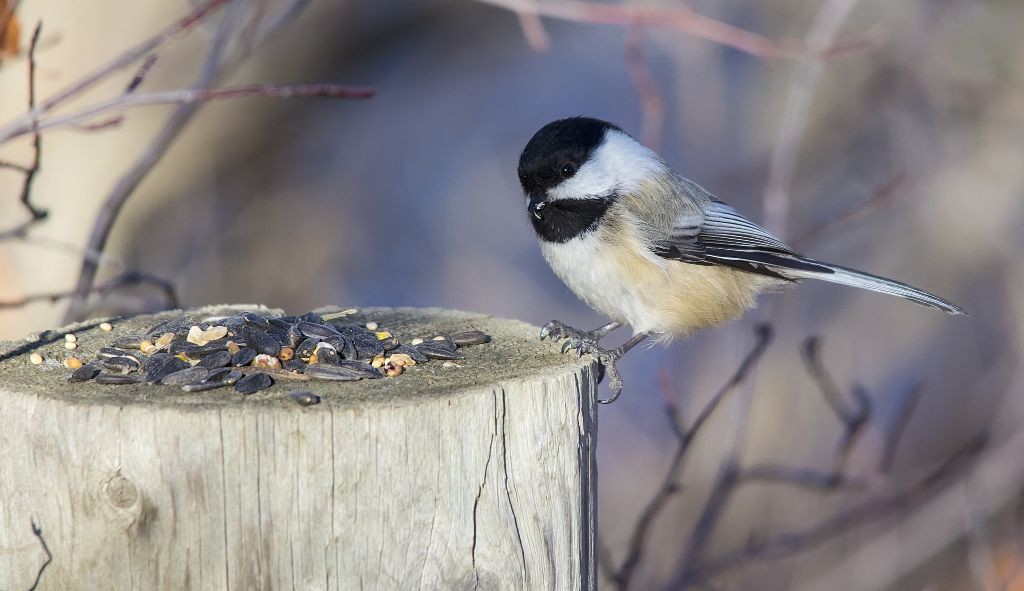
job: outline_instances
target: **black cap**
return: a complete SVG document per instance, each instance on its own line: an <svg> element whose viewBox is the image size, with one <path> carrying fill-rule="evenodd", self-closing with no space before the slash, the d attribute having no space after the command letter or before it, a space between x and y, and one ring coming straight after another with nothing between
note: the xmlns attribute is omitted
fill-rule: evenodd
<svg viewBox="0 0 1024 591"><path fill-rule="evenodd" d="M557 120L549 123L536 132L524 149L519 159L518 174L523 189L526 194L536 194L557 186L563 179L573 175L603 141L606 132L610 129L621 131L617 126L605 121L588 117L573 117Z"/></svg>

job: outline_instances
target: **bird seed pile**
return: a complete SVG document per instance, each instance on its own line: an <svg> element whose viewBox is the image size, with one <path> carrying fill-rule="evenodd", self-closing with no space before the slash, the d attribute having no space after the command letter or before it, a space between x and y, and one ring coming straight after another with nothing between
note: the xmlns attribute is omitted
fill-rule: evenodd
<svg viewBox="0 0 1024 591"><path fill-rule="evenodd" d="M250 394L273 386L276 380L316 380L349 381L400 376L407 367L436 360L452 366L461 356L459 348L489 342L490 337L480 331L472 330L403 343L389 331L381 329L373 322L362 324L345 323L345 317L357 311L353 309L324 315L312 312L297 316L276 317L247 311L228 316L204 318L198 321L188 315L158 323L144 334L116 337L98 352L94 360L85 362L73 357L64 364L74 370L68 378L70 382L94 381L103 384L152 384L178 387L187 392L196 392L231 386L240 394ZM308 391L295 391L290 395L301 404L316 404L320 398ZM75 337L69 333L66 344L70 350L75 346ZM109 332L111 325L104 323L100 328Z"/></svg>

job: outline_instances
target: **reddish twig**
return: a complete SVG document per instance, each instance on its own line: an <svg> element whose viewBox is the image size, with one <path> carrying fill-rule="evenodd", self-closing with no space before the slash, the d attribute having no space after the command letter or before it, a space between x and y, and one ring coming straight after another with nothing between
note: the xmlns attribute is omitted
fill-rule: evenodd
<svg viewBox="0 0 1024 591"><path fill-rule="evenodd" d="M645 59L643 48L645 38L643 28L638 26L630 29L626 39L625 56L626 70L639 97L643 116L642 125L642 139L644 144L655 151L659 150L665 115L664 100Z"/></svg>
<svg viewBox="0 0 1024 591"><path fill-rule="evenodd" d="M810 54L817 59L827 59L872 46L873 42L866 38L834 45L828 44L818 47L798 42L786 41L774 41L758 34L697 13L689 7L665 8L634 4L619 4L564 0L540 2L533 0L477 0L483 3L509 10L517 14L535 14L541 16L582 23L631 26L649 26L675 29L690 35L720 44L762 58L783 58L796 59Z"/></svg>
<svg viewBox="0 0 1024 591"><path fill-rule="evenodd" d="M626 553L621 564L610 578L619 589L627 589L642 559L651 528L670 500L679 490L678 480L683 467L685 457L692 443L708 419L718 407L726 395L744 382L757 365L773 338L773 331L769 325L759 325L755 328L757 340L728 381L717 391L705 405L689 429L683 428L674 400L665 407L670 424L678 439L678 444L664 479L654 495L645 506L631 534Z"/></svg>
<svg viewBox="0 0 1024 591"><path fill-rule="evenodd" d="M516 12L517 18L524 37L531 49L542 54L550 49L550 38L542 21L536 12L532 10L526 10Z"/></svg>
<svg viewBox="0 0 1024 591"><path fill-rule="evenodd" d="M909 182L907 172L900 170L881 186L877 188L869 198L848 211L841 214L830 220L812 227L790 242L794 247L799 248L811 243L821 237L832 233L843 227L865 218L890 202L895 195Z"/></svg>

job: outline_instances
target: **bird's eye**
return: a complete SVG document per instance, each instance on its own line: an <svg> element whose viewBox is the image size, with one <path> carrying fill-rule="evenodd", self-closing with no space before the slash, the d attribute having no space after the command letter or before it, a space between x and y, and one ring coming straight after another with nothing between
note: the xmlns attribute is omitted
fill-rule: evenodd
<svg viewBox="0 0 1024 591"><path fill-rule="evenodd" d="M577 170L575 165L571 163L566 163L561 167L560 172L563 178L568 178L574 175Z"/></svg>

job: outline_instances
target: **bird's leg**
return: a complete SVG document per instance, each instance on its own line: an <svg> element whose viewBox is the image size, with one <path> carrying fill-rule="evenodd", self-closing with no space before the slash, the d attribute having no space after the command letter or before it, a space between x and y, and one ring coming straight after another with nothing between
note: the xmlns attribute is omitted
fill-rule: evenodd
<svg viewBox="0 0 1024 591"><path fill-rule="evenodd" d="M593 354L598 358L600 371L598 378L598 382L602 381L605 371L610 376L609 387L612 395L606 399L597 399L600 404L608 404L615 401L621 393L623 386L623 382L616 366L617 361L638 344L650 337L650 333L643 332L636 334L618 348L612 349L604 349L599 346L596 341L570 340L566 342L577 350L578 355ZM563 345L563 352L568 348Z"/></svg>
<svg viewBox="0 0 1024 591"><path fill-rule="evenodd" d="M594 345L602 338L622 325L618 322L611 322L591 331L585 331L571 327L557 320L552 320L541 329L540 338L542 340L549 337L553 340L568 339L567 343L573 340L586 341L592 341ZM570 347L563 346L563 353Z"/></svg>

